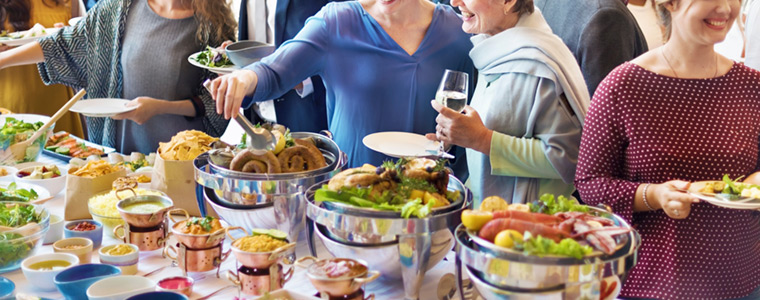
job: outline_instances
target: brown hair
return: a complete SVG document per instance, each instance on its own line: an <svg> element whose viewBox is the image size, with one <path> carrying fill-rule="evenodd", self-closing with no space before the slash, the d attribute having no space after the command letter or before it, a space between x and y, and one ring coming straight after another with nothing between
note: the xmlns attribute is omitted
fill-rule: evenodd
<svg viewBox="0 0 760 300"><path fill-rule="evenodd" d="M210 44L212 41L220 43L225 40L234 40L237 25L232 12L226 1L222 0L192 0L191 4L194 14L200 25L197 32L197 39L204 44Z"/></svg>
<svg viewBox="0 0 760 300"><path fill-rule="evenodd" d="M31 15L31 4L29 0L0 0L0 32L5 28L2 27L5 23L7 19L14 31L20 31L29 29L31 27L30 23ZM67 0L43 0L42 3L49 7L58 6L70 1ZM52 1L52 4L48 3Z"/></svg>
<svg viewBox="0 0 760 300"><path fill-rule="evenodd" d="M657 13L659 20L660 25L664 27L665 32L664 33L666 42L669 39L671 34L672 28L672 20L670 11L666 7L667 4L671 4L676 0L653 0L655 5L655 9Z"/></svg>
<svg viewBox="0 0 760 300"><path fill-rule="evenodd" d="M510 0L512 1L516 1L515 5L513 7L512 12L517 13L519 17L526 13L533 13L534 9L534 5L533 0Z"/></svg>

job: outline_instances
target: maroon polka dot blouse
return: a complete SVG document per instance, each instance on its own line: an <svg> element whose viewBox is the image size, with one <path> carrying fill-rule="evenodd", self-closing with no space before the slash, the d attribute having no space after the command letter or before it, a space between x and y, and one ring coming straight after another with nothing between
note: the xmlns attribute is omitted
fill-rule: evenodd
<svg viewBox="0 0 760 300"><path fill-rule="evenodd" d="M629 274L620 296L627 297L665 299L722 299L746 296L760 285L760 212L754 211L725 209L702 202L693 205L688 219L672 220L662 211L633 213L633 202L636 189L641 183L659 183L676 179L688 181L720 180L725 173L733 178L758 171L758 143L760 139L760 73L736 62L725 76L708 79L681 79L656 74L631 63L625 63L611 72L596 90L584 126L575 183L583 201L591 205L606 203L635 226L643 238L638 263Z"/></svg>

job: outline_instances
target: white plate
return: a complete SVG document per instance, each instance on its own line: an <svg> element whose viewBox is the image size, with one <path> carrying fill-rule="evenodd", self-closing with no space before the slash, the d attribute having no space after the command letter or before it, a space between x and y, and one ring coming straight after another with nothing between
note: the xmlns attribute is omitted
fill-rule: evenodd
<svg viewBox="0 0 760 300"><path fill-rule="evenodd" d="M760 209L760 200L756 201L746 202L736 202L721 198L716 197L710 194L703 193L699 192L707 183L714 182L719 182L717 181L699 181L691 184L688 191L690 195L714 205L726 208L734 209L755 210Z"/></svg>
<svg viewBox="0 0 760 300"><path fill-rule="evenodd" d="M96 99L79 100L79 101L71 107L70 111L79 113L89 117L110 117L120 113L128 112L136 109L136 106L128 107L126 105L130 100L125 99L105 98L100 98Z"/></svg>
<svg viewBox="0 0 760 300"><path fill-rule="evenodd" d="M73 17L75 18L71 18L68 22L69 25L71 26L75 26L80 20L84 18L85 17Z"/></svg>
<svg viewBox="0 0 760 300"><path fill-rule="evenodd" d="M271 292L266 295L253 299L256 300L264 300L277 299L298 300L317 300L321 299L310 295L306 295L298 292L290 291L285 289L282 289Z"/></svg>
<svg viewBox="0 0 760 300"><path fill-rule="evenodd" d="M429 156L434 155L437 148L437 143L426 138L422 135L414 133L402 132L381 132L368 135L363 138L363 144L373 150L389 156L398 158L405 157L412 157ZM429 149L433 152L428 152Z"/></svg>
<svg viewBox="0 0 760 300"><path fill-rule="evenodd" d="M38 36L18 39L12 39L0 38L0 44L4 44L10 46L20 46L34 41L41 38L46 37L55 33L61 29L59 28L45 28L46 34Z"/></svg>
<svg viewBox="0 0 760 300"><path fill-rule="evenodd" d="M239 67L232 65L224 67L209 67L202 64L197 61L196 62L196 57L201 53L199 52L193 54L188 57L188 62L192 65L201 68L206 69L212 72L220 75L224 75L229 74L235 71L236 70L240 69Z"/></svg>
<svg viewBox="0 0 760 300"><path fill-rule="evenodd" d="M25 183L21 183L17 182L16 184L17 188L24 189L28 189L26 190L32 189L38 194L38 198L31 203L37 204L41 204L52 198L49 191L43 187L38 185ZM0 187L4 188L4 189L8 187L12 182L0 182Z"/></svg>

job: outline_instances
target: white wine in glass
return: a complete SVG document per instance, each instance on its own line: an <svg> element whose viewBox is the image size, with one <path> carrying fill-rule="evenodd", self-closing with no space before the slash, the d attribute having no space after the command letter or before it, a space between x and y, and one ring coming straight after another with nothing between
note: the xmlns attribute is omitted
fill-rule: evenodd
<svg viewBox="0 0 760 300"><path fill-rule="evenodd" d="M438 91L436 95L436 101L444 106L449 108L457 112L463 111L467 101L467 94L465 93L454 91Z"/></svg>
<svg viewBox="0 0 760 300"><path fill-rule="evenodd" d="M469 75L464 72L450 70L446 69L436 94L436 101L442 105L447 107L455 111L459 112L463 111L467 101L469 79Z"/></svg>

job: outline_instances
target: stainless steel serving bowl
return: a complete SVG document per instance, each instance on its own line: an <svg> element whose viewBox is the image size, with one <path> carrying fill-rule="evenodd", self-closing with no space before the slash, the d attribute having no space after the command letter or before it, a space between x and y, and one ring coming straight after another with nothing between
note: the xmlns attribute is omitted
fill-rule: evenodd
<svg viewBox="0 0 760 300"><path fill-rule="evenodd" d="M316 183L330 178L342 170L347 163L347 157L328 136L315 133L297 132L292 134L294 138L312 138L326 159L328 166L320 169L295 173L275 174L257 174L238 172L214 165L210 161L208 153L203 154L194 160L196 182L204 187L204 199L219 216L233 226L239 226L249 231L256 228L278 229L286 232L291 240L297 240L299 231L303 228L303 219L305 208L305 202L303 198L303 191Z"/></svg>
<svg viewBox="0 0 760 300"><path fill-rule="evenodd" d="M638 233L620 217L597 208L592 208L592 212L609 216L619 226L632 229L626 237L617 239L622 245L612 254L593 255L582 259L577 259L569 257L549 256L542 257L525 255L519 252L502 250L489 242L476 239L461 224L454 233L456 242L457 261L461 261L462 269L466 269L489 286L508 294L515 292L538 295L537 293L562 289L564 295L577 295L587 293L587 289L598 291L601 280L606 277L615 275L624 278L625 274L637 263L637 252L641 244L641 239ZM498 297L493 299L502 299Z"/></svg>
<svg viewBox="0 0 760 300"><path fill-rule="evenodd" d="M217 204L234 209L259 208L274 202L277 197L293 197L301 194L303 190L317 182L330 178L344 167L347 162L347 157L329 137L318 133L300 132L293 132L292 138L311 138L322 153L328 166L318 169L300 172L276 174L263 174L249 173L231 170L224 166L214 164L209 158L208 154L204 154L198 157L195 162L196 170L196 179L203 186L217 190Z"/></svg>

